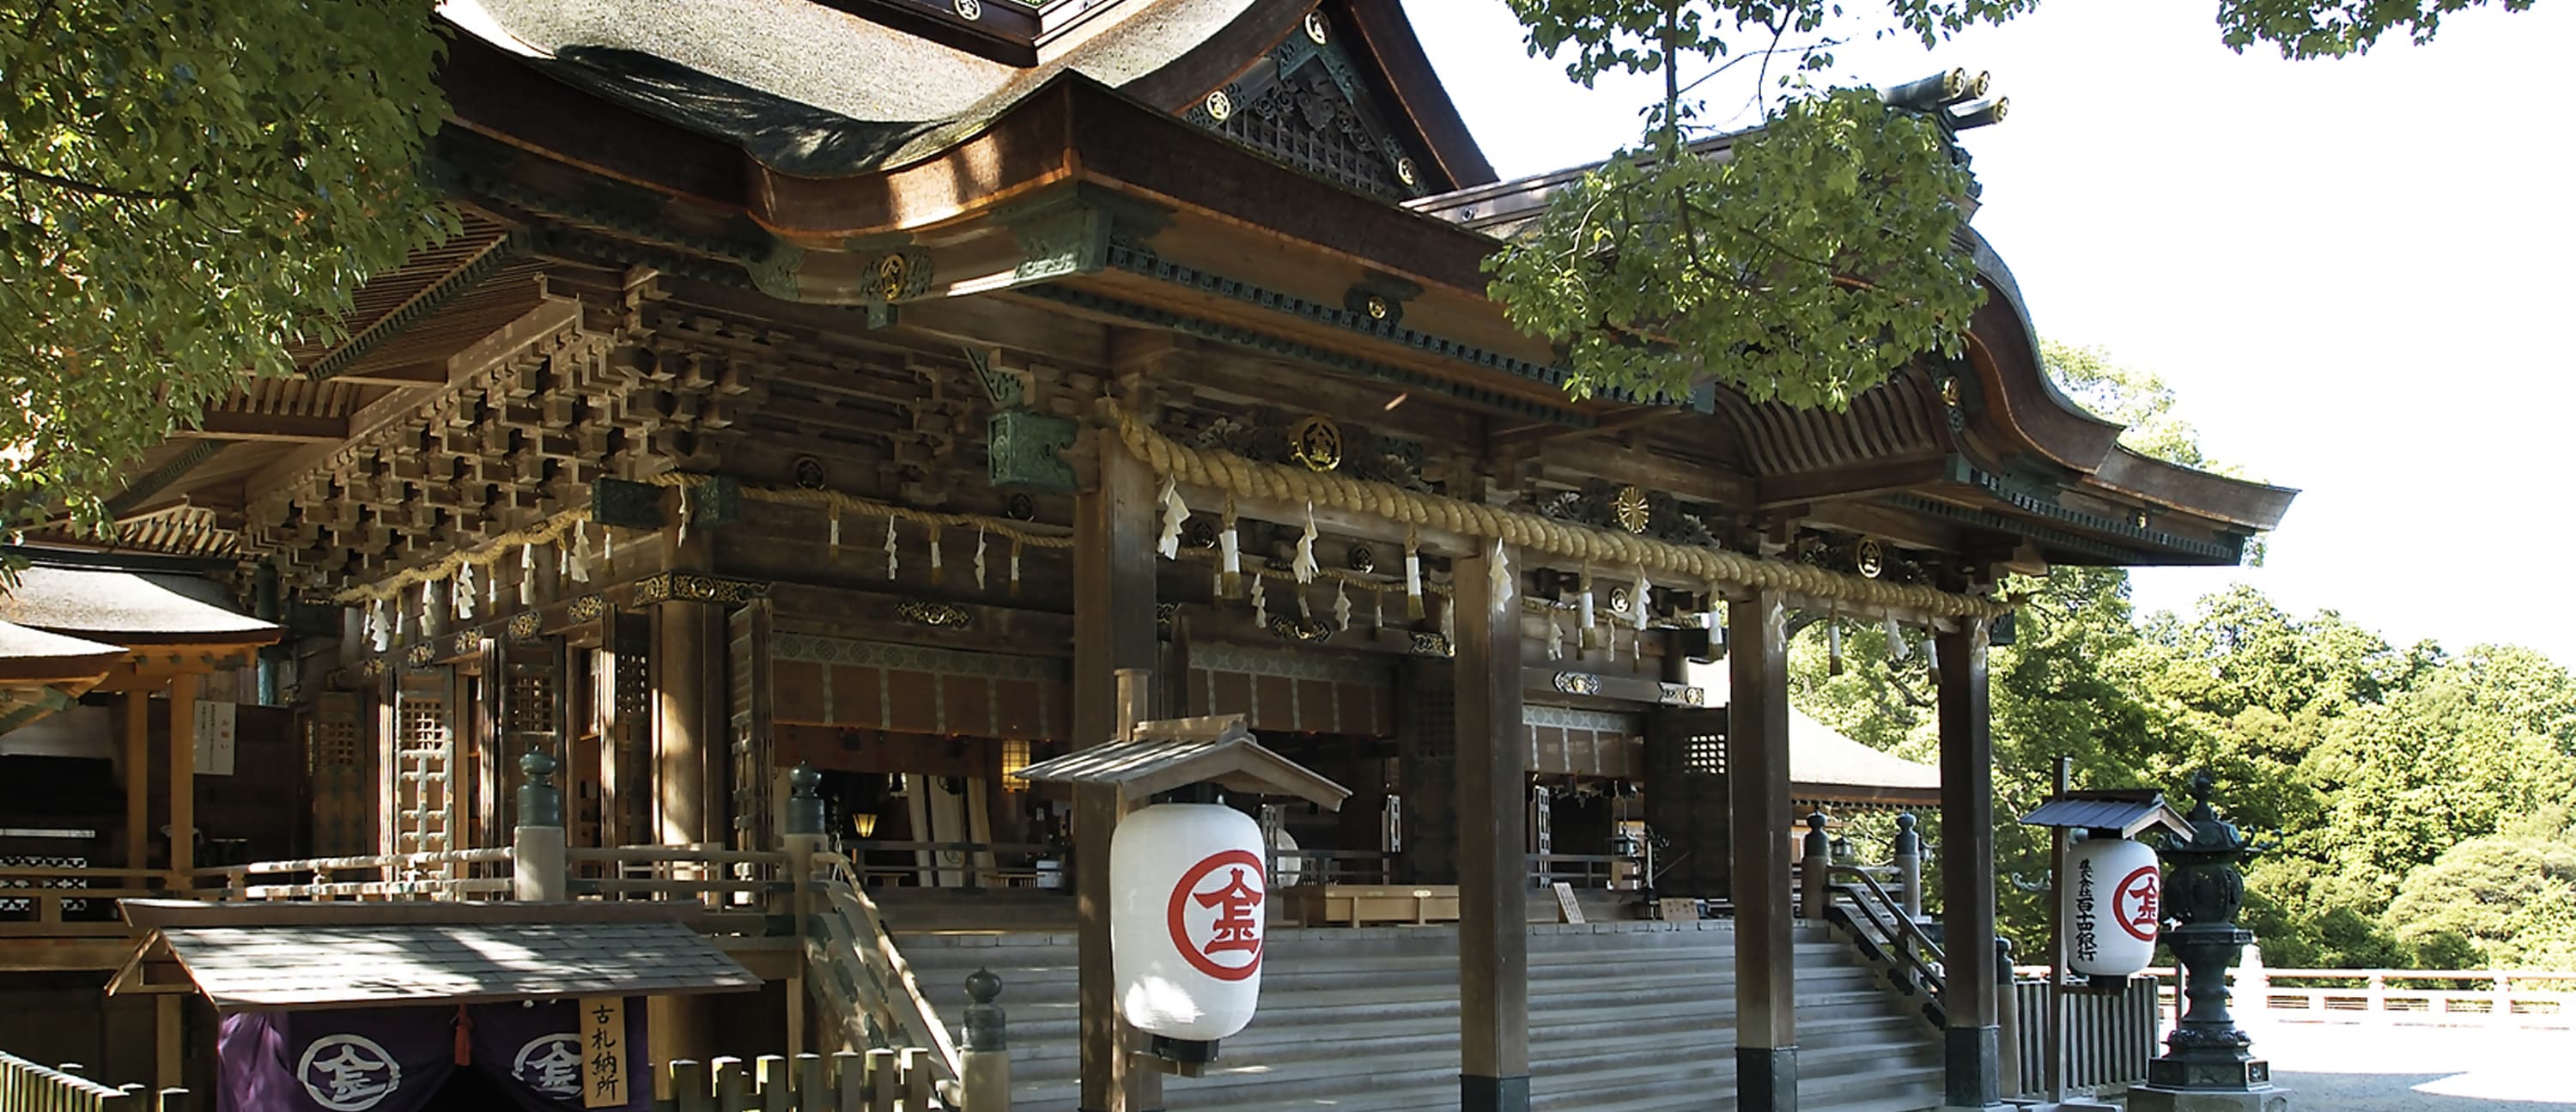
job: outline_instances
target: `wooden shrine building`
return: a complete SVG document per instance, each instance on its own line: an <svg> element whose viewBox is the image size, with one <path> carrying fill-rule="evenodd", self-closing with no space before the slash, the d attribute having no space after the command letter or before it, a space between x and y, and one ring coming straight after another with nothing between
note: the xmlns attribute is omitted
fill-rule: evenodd
<svg viewBox="0 0 2576 1112"><path fill-rule="evenodd" d="M134 465L129 514L197 514L242 562L274 571L301 639L277 691L330 773L311 777L312 856L427 853L509 845L523 752L561 759L571 846L773 850L793 764L818 768L833 828L879 891L1064 883L1093 907L1119 806L1105 789L1025 784L1009 771L1107 741L1133 717L1242 716L1268 747L1355 790L1338 814L1273 814L1310 858L1398 884L1456 886L1460 1045L1454 1108L1529 1108L1528 949L1534 854L1610 856L1626 822L1692 862L1657 891L1732 904L1738 1108L1796 1107L1786 629L1797 612L1900 628L1938 663L1947 1106L1994 1107L1997 1047L1986 650L2011 629L2000 577L2060 565L2234 564L2292 494L2144 458L2049 385L2013 276L1978 236L1964 234L1989 293L1961 359L1923 358L1840 413L1798 410L1704 387L1683 401L1569 397L1548 348L1507 324L1479 266L1567 175L1497 182L1394 0L728 0L691 4L447 0L449 120L429 159L465 230L366 286L343 343L300 351L301 378L247 381L203 423ZM1081 1109L1161 1108L1108 1008L1107 972L1084 960ZM1727 669L1726 695L1692 680L1693 661Z"/></svg>

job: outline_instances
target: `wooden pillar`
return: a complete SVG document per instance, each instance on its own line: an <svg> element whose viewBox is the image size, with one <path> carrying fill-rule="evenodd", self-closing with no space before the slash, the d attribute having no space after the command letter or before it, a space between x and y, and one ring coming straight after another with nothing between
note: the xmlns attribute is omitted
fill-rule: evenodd
<svg viewBox="0 0 2576 1112"><path fill-rule="evenodd" d="M1994 819L1986 622L1962 619L1962 628L1936 638L1942 822L1941 855L1945 968L1945 1107L1960 1109L2000 1108L2000 1016L1997 980Z"/></svg>
<svg viewBox="0 0 2576 1112"><path fill-rule="evenodd" d="M169 864L172 890L184 892L192 886L194 835L194 711L199 676L184 672L173 677L170 684L168 745L170 763L168 812L170 817L171 845Z"/></svg>
<svg viewBox="0 0 2576 1112"><path fill-rule="evenodd" d="M1074 590L1073 744L1077 750L1112 741L1144 710L1157 657L1154 477L1148 466L1111 436L1095 436L1099 460L1096 486L1078 495L1075 517ZM1080 1074L1079 1108L1086 1112L1153 1112L1162 1108L1160 1074L1138 1066L1132 1055L1145 1043L1120 1017L1110 950L1110 847L1123 805L1115 787L1075 787L1074 862L1078 918ZM1121 673L1133 670L1124 701L1121 696Z"/></svg>
<svg viewBox="0 0 2576 1112"><path fill-rule="evenodd" d="M657 604L653 617L655 637L654 669L656 693L655 772L659 840L665 845L714 841L707 801L709 754L721 746L707 728L709 705L704 677L717 658L708 651L714 615L704 603L676 601Z"/></svg>
<svg viewBox="0 0 2576 1112"><path fill-rule="evenodd" d="M721 718L721 610L710 603L673 600L654 605L652 614L655 703L654 742L654 792L657 833L663 845L724 841L724 730ZM682 541L673 529L665 529L666 567L673 575L704 572L712 566L712 531L701 526ZM671 515L676 520L677 493L670 497Z"/></svg>
<svg viewBox="0 0 2576 1112"><path fill-rule="evenodd" d="M1530 1106L1528 1017L1527 744L1522 702L1519 598L1513 577L1493 575L1497 555L1491 551L1453 561L1451 605L1457 606L1454 652L1459 893L1463 1112L1525 1112Z"/></svg>
<svg viewBox="0 0 2576 1112"><path fill-rule="evenodd" d="M186 1087L184 1046L185 1040L184 1022L187 997L175 993L154 996L154 1086L162 1090Z"/></svg>
<svg viewBox="0 0 2576 1112"><path fill-rule="evenodd" d="M1780 591L1764 589L1747 600L1728 603L1730 695L1726 750L1732 832L1730 893L1736 914L1737 1108L1747 1112L1793 1112L1798 1107L1793 928L1790 903L1791 811L1785 596Z"/></svg>
<svg viewBox="0 0 2576 1112"><path fill-rule="evenodd" d="M148 741L150 694L148 690L138 688L125 692L123 711L123 760L126 767L125 798L125 867L131 871L148 868L150 831L149 786L150 755ZM129 877L120 887L143 882L141 877Z"/></svg>

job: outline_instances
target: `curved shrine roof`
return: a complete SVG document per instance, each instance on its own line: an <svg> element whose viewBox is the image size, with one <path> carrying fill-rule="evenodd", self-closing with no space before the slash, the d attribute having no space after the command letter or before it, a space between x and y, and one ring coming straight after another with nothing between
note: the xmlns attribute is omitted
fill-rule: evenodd
<svg viewBox="0 0 2576 1112"><path fill-rule="evenodd" d="M37 566L25 568L16 587L0 596L0 621L126 646L162 644L259 645L276 641L283 634L279 626L240 614L220 604L214 583L199 579L108 570Z"/></svg>
<svg viewBox="0 0 2576 1112"><path fill-rule="evenodd" d="M52 633L0 620L0 680L32 680L95 679L105 675L127 656L125 647Z"/></svg>
<svg viewBox="0 0 2576 1112"><path fill-rule="evenodd" d="M496 211L607 241L641 242L657 270L716 263L782 300L852 305L872 300L878 252L909 242L942 283L908 297L951 297L1005 288L1211 329L1254 328L1261 343L1302 343L1413 372L1417 364L1464 396L1520 415L1594 423L1639 399L1568 401L1546 347L1511 329L1485 295L1484 258L1582 167L1493 184L1393 0L1326 0L1322 8L1231 0L1128 0L1093 10L1024 65L1010 65L814 2L737 0L678 7L634 0L449 0L442 10L471 33L449 62L460 136L446 153L499 190ZM2233 562L2247 535L2275 526L2295 492L2172 466L2117 446L2120 427L2081 410L2049 383L2014 277L1979 235L1961 235L1992 295L1972 323L1966 374L1939 384L1917 375L1849 414L1791 413L1705 389L1691 404L1776 460L1753 471L1755 508L1854 500L1951 525L1989 553L2000 537L2047 561L2124 564ZM1339 42L1384 86L1447 170L1428 187L1463 186L1403 205L1365 194L1232 140L1181 111L1298 38L1309 10L1331 13ZM1348 291L1293 284L1351 279L1412 289L1402 320L1352 319ZM1039 267L1029 240L1045 213L1088 219L1089 252ZM1106 227L1123 206L1192 226L1121 254ZM590 92L592 104L548 96L540 73ZM1964 384L1965 403L1936 396Z"/></svg>

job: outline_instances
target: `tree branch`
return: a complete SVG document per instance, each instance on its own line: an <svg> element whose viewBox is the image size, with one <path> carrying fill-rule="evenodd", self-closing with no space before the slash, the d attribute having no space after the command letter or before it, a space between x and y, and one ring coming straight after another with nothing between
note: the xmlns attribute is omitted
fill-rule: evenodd
<svg viewBox="0 0 2576 1112"><path fill-rule="evenodd" d="M95 184L48 173L27 167L5 158L0 158L0 171L21 179L28 180L92 196L129 200L173 200L188 194L186 189L159 191L136 190Z"/></svg>

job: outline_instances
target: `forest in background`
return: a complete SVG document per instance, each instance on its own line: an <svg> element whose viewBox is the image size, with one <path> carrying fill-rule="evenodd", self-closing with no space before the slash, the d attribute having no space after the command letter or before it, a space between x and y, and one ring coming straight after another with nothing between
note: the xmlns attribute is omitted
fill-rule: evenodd
<svg viewBox="0 0 2576 1112"><path fill-rule="evenodd" d="M2244 926L2257 933L2268 964L2284 967L2576 968L2576 677L2538 652L2513 646L2477 646L2455 653L2429 641L2400 647L2328 610L2301 618L2244 585L2203 599L2189 614L2134 612L2125 570L2062 567L2006 586L2024 597L2012 644L1990 651L2002 927L2026 958L2045 951L2048 839L2015 821L2049 795L2058 757L2072 758L2077 788L2156 787L2179 802L2194 770L2211 771L2220 809L2269 848L2248 867ZM1822 722L1871 745L1930 764L1938 751L1927 645L1845 617L1838 639L1819 621L1792 644L1793 703ZM2088 408L2131 427L2123 442L2141 451L2212 470L2164 384L2091 350L2044 345L2058 383Z"/></svg>

